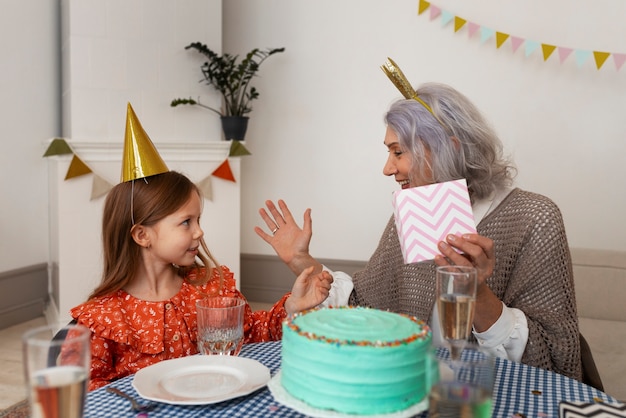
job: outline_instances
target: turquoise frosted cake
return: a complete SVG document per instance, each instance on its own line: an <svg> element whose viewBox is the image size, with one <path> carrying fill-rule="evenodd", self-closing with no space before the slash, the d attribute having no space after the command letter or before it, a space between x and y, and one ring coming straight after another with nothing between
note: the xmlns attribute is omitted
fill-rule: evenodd
<svg viewBox="0 0 626 418"><path fill-rule="evenodd" d="M432 366L430 351L432 340L430 329L421 321L410 317L376 309L357 307L337 307L310 310L294 316L283 323L281 384L288 393L315 408L332 410L349 414L367 415L387 413L404 410L423 400L430 390L429 370Z"/></svg>

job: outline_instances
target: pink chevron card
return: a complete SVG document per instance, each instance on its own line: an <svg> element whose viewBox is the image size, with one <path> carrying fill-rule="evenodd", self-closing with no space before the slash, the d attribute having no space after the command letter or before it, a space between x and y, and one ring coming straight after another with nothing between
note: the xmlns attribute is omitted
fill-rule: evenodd
<svg viewBox="0 0 626 418"><path fill-rule="evenodd" d="M400 190L393 193L393 203L395 220L405 264L415 263L427 260L432 260L439 252L437 244L450 234L476 233L476 229L467 186L466 179L452 181Z"/></svg>

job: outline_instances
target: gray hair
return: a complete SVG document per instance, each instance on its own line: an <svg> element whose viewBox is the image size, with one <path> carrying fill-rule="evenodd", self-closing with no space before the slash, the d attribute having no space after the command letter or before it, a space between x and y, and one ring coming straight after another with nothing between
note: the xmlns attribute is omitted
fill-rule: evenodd
<svg viewBox="0 0 626 418"><path fill-rule="evenodd" d="M393 103L384 118L385 123L397 134L401 148L411 154L412 164L410 177L419 176L424 178L425 169L430 168L432 172L432 184L464 178L467 180L472 201L487 197L495 190L512 184L516 171L510 160L503 156L503 146L495 132L472 102L464 95L447 85L435 83L425 83L416 90L418 96L430 106L434 114L416 100L399 100ZM425 156L428 151L431 156L431 167L426 167L427 161Z"/></svg>

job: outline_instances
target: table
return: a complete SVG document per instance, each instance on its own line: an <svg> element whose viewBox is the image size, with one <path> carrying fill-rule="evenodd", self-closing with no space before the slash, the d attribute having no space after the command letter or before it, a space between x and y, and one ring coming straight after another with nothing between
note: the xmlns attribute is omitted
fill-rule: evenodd
<svg viewBox="0 0 626 418"><path fill-rule="evenodd" d="M518 417L530 417L558 418L558 407L561 400L592 402L597 401L619 404L616 400L604 393L577 381L555 373L502 359L496 359L496 377L494 387L494 408L492 416L505 418ZM306 416L275 401L269 390L265 387L249 395L212 405L182 406L163 404L149 414L149 418L238 417L264 417L281 418L286 417L301 418ZM89 418L104 417L135 417L135 413L130 411L129 402L101 388L88 393L85 416ZM281 342L277 342L249 344L243 346L240 356L256 359L270 369L272 377L280 369L281 355ZM132 385L132 375L109 384L134 396L138 396ZM418 417L426 417L427 413L423 413Z"/></svg>

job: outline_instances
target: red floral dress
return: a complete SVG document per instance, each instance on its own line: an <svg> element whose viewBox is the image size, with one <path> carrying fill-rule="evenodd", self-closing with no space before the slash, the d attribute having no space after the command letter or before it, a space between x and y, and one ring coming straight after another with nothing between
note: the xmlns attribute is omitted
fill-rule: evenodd
<svg viewBox="0 0 626 418"><path fill-rule="evenodd" d="M72 317L92 331L91 342L91 365L89 390L93 390L162 360L177 358L198 353L197 344L197 323L195 301L209 294L245 298L237 288L233 273L223 265L224 283L221 291L219 274L215 269L207 284L200 286L194 286L185 281L177 294L168 300L156 302L140 300L121 290L111 295L95 298L70 310ZM278 340L282 337L282 320L287 316L283 305L289 294L285 294L269 311L260 311L252 312L250 306L246 305L244 329L245 337L244 343Z"/></svg>

